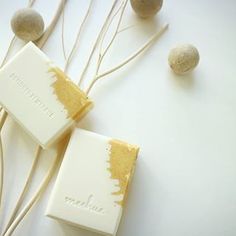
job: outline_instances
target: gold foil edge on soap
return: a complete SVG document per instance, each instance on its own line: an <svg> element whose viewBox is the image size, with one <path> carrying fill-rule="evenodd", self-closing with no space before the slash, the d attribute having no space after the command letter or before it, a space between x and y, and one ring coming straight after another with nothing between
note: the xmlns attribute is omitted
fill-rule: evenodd
<svg viewBox="0 0 236 236"><path fill-rule="evenodd" d="M111 193L114 195L123 195L121 201L116 201L116 203L122 206L123 206L125 201L130 180L131 180L134 170L137 157L139 149L137 146L131 145L124 142L117 140L113 139L109 141L110 147L111 145L110 150L109 161L110 167L107 169L110 171L112 180L113 179L115 179L119 182L117 186L120 189L116 192Z"/></svg>
<svg viewBox="0 0 236 236"><path fill-rule="evenodd" d="M50 67L49 72L53 73L53 75L56 79L56 81L51 85L54 89L54 93L57 97L57 98L67 111L67 118L72 118L70 119L76 120L81 119L83 115L84 115L90 110L92 106L92 102L87 98L86 94L67 77L64 72L57 67Z"/></svg>

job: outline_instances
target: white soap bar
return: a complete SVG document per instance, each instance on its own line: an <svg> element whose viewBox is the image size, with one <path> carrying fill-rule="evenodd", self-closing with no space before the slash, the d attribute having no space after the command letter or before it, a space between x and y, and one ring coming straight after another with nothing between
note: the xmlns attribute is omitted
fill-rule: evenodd
<svg viewBox="0 0 236 236"><path fill-rule="evenodd" d="M21 50L5 65L0 69L0 103L5 109L35 140L39 144L44 148L48 147L60 137L79 119L90 109L92 103L87 97L59 68L54 65L40 49L30 42Z"/></svg>
<svg viewBox="0 0 236 236"><path fill-rule="evenodd" d="M55 219L61 220L70 224L102 234L112 236L116 235L123 209L124 203L128 188L129 183L132 177L138 152L138 147L84 130L80 129L75 129L72 135L63 160L46 212L46 215Z"/></svg>

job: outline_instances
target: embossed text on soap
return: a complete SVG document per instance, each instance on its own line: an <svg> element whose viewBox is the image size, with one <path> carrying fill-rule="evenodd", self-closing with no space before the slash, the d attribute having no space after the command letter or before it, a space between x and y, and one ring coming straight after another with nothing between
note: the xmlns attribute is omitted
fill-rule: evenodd
<svg viewBox="0 0 236 236"><path fill-rule="evenodd" d="M54 112L50 110L46 104L42 102L42 100L33 92L32 91L24 82L15 72L11 73L9 77L10 77L11 81L13 81L23 93L26 97L30 99L36 106L40 108L41 111L51 119L53 119L55 115L54 116Z"/></svg>
<svg viewBox="0 0 236 236"><path fill-rule="evenodd" d="M77 208L85 210L98 214L104 215L105 213L105 212L104 208L98 206L93 203L94 201L94 196L90 194L86 201L83 201L66 196L64 199L65 203Z"/></svg>

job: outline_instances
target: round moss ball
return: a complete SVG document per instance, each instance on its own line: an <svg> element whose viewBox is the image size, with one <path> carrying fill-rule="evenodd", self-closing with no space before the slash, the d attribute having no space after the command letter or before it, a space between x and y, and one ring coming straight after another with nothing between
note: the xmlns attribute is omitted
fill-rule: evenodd
<svg viewBox="0 0 236 236"><path fill-rule="evenodd" d="M177 74L184 74L192 70L198 65L200 58L197 48L190 44L183 44L174 48L170 51L168 59L171 69Z"/></svg>
<svg viewBox="0 0 236 236"><path fill-rule="evenodd" d="M41 37L44 31L44 22L42 16L36 11L30 8L26 8L16 11L11 20L11 27L16 36L21 39L27 41L34 41Z"/></svg>
<svg viewBox="0 0 236 236"><path fill-rule="evenodd" d="M130 0L131 4L131 5L133 9L139 17L146 18L154 16L161 8L163 4L163 0Z"/></svg>

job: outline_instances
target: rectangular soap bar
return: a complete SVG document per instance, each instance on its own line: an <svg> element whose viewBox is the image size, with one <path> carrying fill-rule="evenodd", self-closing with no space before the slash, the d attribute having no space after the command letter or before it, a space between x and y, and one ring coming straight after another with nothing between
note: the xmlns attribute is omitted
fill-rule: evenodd
<svg viewBox="0 0 236 236"><path fill-rule="evenodd" d="M87 98L86 94L82 91L57 67L52 63L49 59L40 49L30 42L21 50L5 65L0 70L0 103L4 108L35 140L39 144L44 148L48 147L53 143L69 129L73 125L75 121L81 118L91 107L92 102Z"/></svg>
<svg viewBox="0 0 236 236"><path fill-rule="evenodd" d="M71 138L67 149L47 207L46 214L48 216L68 223L86 229L102 234L112 236L116 235L119 224L122 214L125 199L127 194L128 186L131 180L135 165L139 148L135 146L107 137L99 135L95 133L80 129L75 129Z"/></svg>

